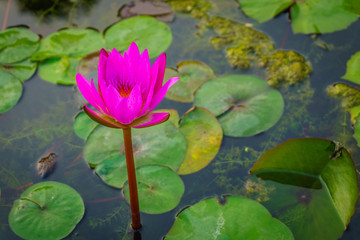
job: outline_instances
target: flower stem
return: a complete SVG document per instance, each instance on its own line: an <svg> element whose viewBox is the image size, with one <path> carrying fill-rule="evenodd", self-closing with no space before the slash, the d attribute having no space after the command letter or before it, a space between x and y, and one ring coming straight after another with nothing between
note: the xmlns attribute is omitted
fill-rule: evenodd
<svg viewBox="0 0 360 240"><path fill-rule="evenodd" d="M138 194L137 187L137 183L136 178L134 161L132 143L131 132L131 128L123 128L124 142L126 159L127 169L128 179L128 183L130 195L130 204L132 220L132 229L137 230L141 228L141 224L139 208Z"/></svg>

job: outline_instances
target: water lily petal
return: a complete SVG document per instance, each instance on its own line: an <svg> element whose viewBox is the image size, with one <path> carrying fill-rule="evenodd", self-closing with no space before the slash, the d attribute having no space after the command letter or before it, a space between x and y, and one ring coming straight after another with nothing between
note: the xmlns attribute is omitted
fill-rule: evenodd
<svg viewBox="0 0 360 240"><path fill-rule="evenodd" d="M80 74L77 74L76 77L77 84L80 91L86 100L96 109L101 112L105 113L106 109L104 105L101 97L93 83L93 79L92 78L91 83L84 77Z"/></svg>
<svg viewBox="0 0 360 240"><path fill-rule="evenodd" d="M116 104L114 103L110 106L107 105L111 114L112 118L113 117L119 122L123 124L129 124L134 121L134 120L138 115L142 107L142 103L141 92L139 85L136 85L128 97L121 98L120 100L117 100ZM111 95L115 94L113 93L108 93L109 95L109 102L111 99ZM108 90L111 91L115 91L113 90Z"/></svg>
<svg viewBox="0 0 360 240"><path fill-rule="evenodd" d="M101 92L101 87L100 82L103 83L105 82L106 76L106 68L108 56L109 56L105 49L101 49L99 57L98 74L98 82L99 92Z"/></svg>
<svg viewBox="0 0 360 240"><path fill-rule="evenodd" d="M163 81L166 64L166 54L164 53L162 53L158 58L154 64L153 66L153 68L156 62L158 65L157 73L156 74L152 72L152 77L154 77L153 81L155 81L154 92L157 93L161 88L163 84ZM153 71L157 70L154 67Z"/></svg>
<svg viewBox="0 0 360 240"><path fill-rule="evenodd" d="M98 123L111 128L126 128L129 127L118 122L114 119L106 115L96 112L84 105L83 111L93 120Z"/></svg>
<svg viewBox="0 0 360 240"><path fill-rule="evenodd" d="M170 114L168 113L150 113L143 118L138 121L134 121L130 126L134 128L143 128L153 126L164 122L168 120L170 116Z"/></svg>
<svg viewBox="0 0 360 240"><path fill-rule="evenodd" d="M157 92L155 94L146 113L151 112L162 100L165 96L169 88L179 80L179 78L178 77L174 77L170 79L169 79L165 85Z"/></svg>
<svg viewBox="0 0 360 240"><path fill-rule="evenodd" d="M113 115L116 114L116 110L117 106L123 99L120 95L118 91L113 87L115 86L109 85L107 88L104 84L104 86L101 86L102 95L104 100L105 105L109 116L112 116L120 122L123 123Z"/></svg>

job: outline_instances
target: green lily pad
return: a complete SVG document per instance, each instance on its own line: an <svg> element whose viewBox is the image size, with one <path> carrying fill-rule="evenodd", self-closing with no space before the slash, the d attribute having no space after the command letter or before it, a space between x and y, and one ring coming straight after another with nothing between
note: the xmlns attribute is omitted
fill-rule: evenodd
<svg viewBox="0 0 360 240"><path fill-rule="evenodd" d="M140 211L151 214L158 214L170 211L178 205L183 194L185 189L184 184L179 176L170 169L162 166L150 165L140 167L136 170L136 174L138 185L137 184L138 190ZM127 186L124 189L124 194L127 201L130 201L129 190Z"/></svg>
<svg viewBox="0 0 360 240"><path fill-rule="evenodd" d="M268 239L283 239L290 240L294 238L290 230L282 223L278 220L272 217L270 213L263 206L257 202L246 198L227 196L224 204L220 204L216 199L212 198L200 201L200 202L181 211L177 216L174 224L168 233L165 237L166 240L199 239L245 239L249 240Z"/></svg>
<svg viewBox="0 0 360 240"><path fill-rule="evenodd" d="M178 128L179 127L179 123L180 119L178 112L176 109L158 109L151 112L154 113L169 113L170 115L169 119L167 120L170 122L176 127Z"/></svg>
<svg viewBox="0 0 360 240"><path fill-rule="evenodd" d="M324 193L305 195L300 194L296 200L298 205L305 204L310 212L306 214L303 219L288 223L297 239L337 239L346 228L355 209L355 205L358 198L358 183L356 170L350 155L342 145L325 139L313 138L301 138L299 139L291 139L266 152L252 168L251 173L265 180L270 180L289 185L297 186L310 189L320 189L324 188L327 197L324 201ZM282 205L283 209L287 207L297 207L287 202L286 198L282 197L284 205ZM329 228L329 215L336 216L331 219L333 227ZM331 206L336 210L334 215L326 206ZM335 217L340 218L340 222L336 220ZM322 196L320 200L316 200Z"/></svg>
<svg viewBox="0 0 360 240"><path fill-rule="evenodd" d="M261 22L266 21L277 15L289 7L290 7L292 26L294 33L328 33L347 28L352 23L358 19L359 8L351 3L352 0L335 0L331 1L325 0L305 0L301 1L285 0L263 0L259 1L243 0L238 0L243 11L249 16L256 19Z"/></svg>
<svg viewBox="0 0 360 240"><path fill-rule="evenodd" d="M11 109L17 103L20 98L22 94L23 88L21 81L12 75L8 73L1 71L0 72L0 114L5 112Z"/></svg>
<svg viewBox="0 0 360 240"><path fill-rule="evenodd" d="M63 29L48 36L41 41L40 47L38 51L33 55L32 55L31 59L37 61L42 61L49 58L60 57L66 56L74 58L78 57L82 57L86 55L95 51L99 50L104 47L104 40L101 33L93 29Z"/></svg>
<svg viewBox="0 0 360 240"><path fill-rule="evenodd" d="M177 173L182 175L194 173L206 167L214 158L219 151L223 136L222 128L214 115L207 110L200 107L196 107L185 113L181 119L179 128L181 132L185 137L187 141L186 155L184 160Z"/></svg>
<svg viewBox="0 0 360 240"><path fill-rule="evenodd" d="M328 33L347 28L350 24L356 21L359 17L357 14L347 10L344 6L344 0L334 0L330 1L324 0L308 0L304 1L297 1L291 9L291 16L293 32L296 33Z"/></svg>
<svg viewBox="0 0 360 240"><path fill-rule="evenodd" d="M293 4L293 0L264 0L260 1L246 0L238 0L239 3L241 8L248 16L257 20L260 22L264 22L269 20L283 11L288 8Z"/></svg>
<svg viewBox="0 0 360 240"><path fill-rule="evenodd" d="M166 24L154 18L147 16L138 16L134 17L131 17L116 23L106 30L105 35L105 39L106 43L109 48L115 48L119 51L126 50L132 42L136 42L141 53L144 49L148 49L149 57L152 58L159 56L162 53L169 47L172 41L172 35L171 28Z"/></svg>
<svg viewBox="0 0 360 240"><path fill-rule="evenodd" d="M274 125L280 118L283 112L284 106L284 102L280 93L276 90L268 86L266 82L256 77L248 75L230 75L217 78L206 83L196 92L194 105L206 108L216 115L223 129L225 135L237 137L242 137L255 135L268 129Z"/></svg>
<svg viewBox="0 0 360 240"><path fill-rule="evenodd" d="M80 60L79 58L70 58L66 56L61 57L63 58L50 58L40 62L38 72L39 76L44 80L55 84L72 85L75 83L76 71L77 65Z"/></svg>
<svg viewBox="0 0 360 240"><path fill-rule="evenodd" d="M23 82L31 78L35 72L37 67L37 62L30 61L30 59L26 59L19 62L14 63L10 64L0 64L0 72L6 72L11 74Z"/></svg>
<svg viewBox="0 0 360 240"><path fill-rule="evenodd" d="M186 141L184 137L174 125L169 121L162 124L148 128L138 129L132 129L132 135L135 163L136 167L153 164L168 167L174 171L178 170L184 158L186 150ZM116 129L112 129L100 126L91 133L87 139L84 152L84 157L91 167L96 167L95 171L105 182L111 186L119 188L123 187L127 179L124 148L122 130Z"/></svg>
<svg viewBox="0 0 360 240"><path fill-rule="evenodd" d="M80 195L72 188L64 184L56 182L41 182L30 187L21 195L20 199L15 201L9 216L9 224L12 230L19 236L25 239L43 240L62 239L72 232L75 227L82 218L85 210L83 201Z"/></svg>
<svg viewBox="0 0 360 240"><path fill-rule="evenodd" d="M179 77L179 81L173 86L169 89L166 95L166 98L177 101L182 102L193 102L195 93L198 88L206 82L211 79L215 78L214 72L210 67L203 63L198 61L184 61L177 64L177 70L170 68L166 68L165 73L164 79L166 80L172 77Z"/></svg>
<svg viewBox="0 0 360 240"><path fill-rule="evenodd" d="M347 63L347 66L346 73L342 78L353 82L359 84L360 84L360 51L356 53L355 53Z"/></svg>
<svg viewBox="0 0 360 240"><path fill-rule="evenodd" d="M7 64L16 62L21 61L29 57L38 49L40 42L39 36L28 29L23 27L16 27L12 28L9 28L5 30L0 32L0 63Z"/></svg>
<svg viewBox="0 0 360 240"><path fill-rule="evenodd" d="M73 126L75 134L79 137L83 139L86 139L89 135L99 124L95 122L90 118L88 117L86 113L82 112L80 112L80 113L76 115Z"/></svg>

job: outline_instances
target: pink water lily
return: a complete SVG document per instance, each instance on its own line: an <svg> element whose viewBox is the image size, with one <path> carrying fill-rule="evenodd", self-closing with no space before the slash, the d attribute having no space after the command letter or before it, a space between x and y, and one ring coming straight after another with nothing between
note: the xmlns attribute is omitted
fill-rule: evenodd
<svg viewBox="0 0 360 240"><path fill-rule="evenodd" d="M83 75L77 74L76 79L79 90L85 98L99 113L84 105L84 110L90 118L99 123L108 127L115 128L138 128L147 127L159 124L169 119L169 113L151 113L152 110L161 102L169 88L179 80L175 77L170 79L163 86L163 80L166 63L166 58L165 53L161 54L151 67L148 54L146 49L140 54L136 43L131 43L130 47L124 52L123 57L115 48L108 54L103 48L100 53L98 69L98 88L94 87L93 78L90 83Z"/></svg>

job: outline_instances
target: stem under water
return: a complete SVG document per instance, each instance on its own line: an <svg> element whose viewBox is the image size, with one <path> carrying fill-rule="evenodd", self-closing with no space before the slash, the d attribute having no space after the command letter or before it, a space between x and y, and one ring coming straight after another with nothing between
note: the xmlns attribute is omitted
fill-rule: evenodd
<svg viewBox="0 0 360 240"><path fill-rule="evenodd" d="M138 195L135 168L133 153L132 141L131 134L131 128L123 128L124 142L126 159L127 169L128 179L128 183L130 195L130 204L132 220L132 227L135 231L141 228L141 224L139 206Z"/></svg>

